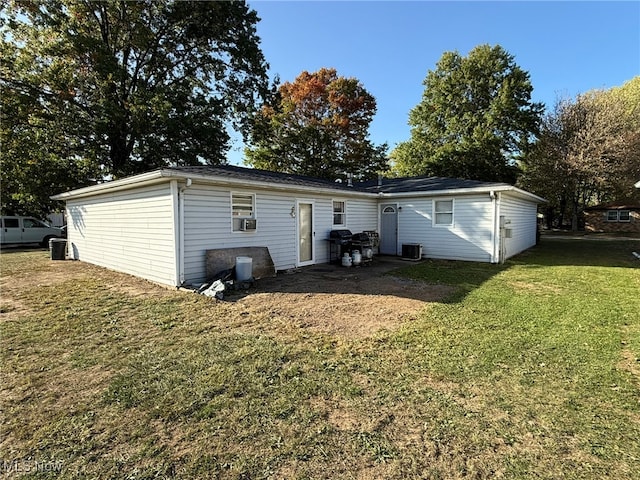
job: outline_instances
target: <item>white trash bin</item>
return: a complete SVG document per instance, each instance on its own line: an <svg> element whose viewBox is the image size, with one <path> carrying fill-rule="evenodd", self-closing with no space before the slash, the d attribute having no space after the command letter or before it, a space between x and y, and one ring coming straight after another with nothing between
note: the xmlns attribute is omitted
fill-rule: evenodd
<svg viewBox="0 0 640 480"><path fill-rule="evenodd" d="M236 259L236 279L238 282L249 281L253 279L252 270L252 258L244 256L237 256Z"/></svg>

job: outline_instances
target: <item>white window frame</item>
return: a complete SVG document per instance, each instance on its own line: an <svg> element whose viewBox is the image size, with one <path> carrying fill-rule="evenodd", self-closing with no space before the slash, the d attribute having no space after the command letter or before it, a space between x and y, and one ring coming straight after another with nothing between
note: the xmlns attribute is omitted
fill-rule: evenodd
<svg viewBox="0 0 640 480"><path fill-rule="evenodd" d="M627 209L621 210L607 210L605 214L605 221L609 223L621 222L622 223L629 223L631 220L631 211ZM622 217L623 212L626 214L626 218L624 220Z"/></svg>
<svg viewBox="0 0 640 480"><path fill-rule="evenodd" d="M346 227L347 221L347 204L346 200L342 199L332 199L332 225L335 227ZM342 212L336 212L335 207L335 203L342 203ZM335 223L336 215L341 215L342 219L341 223Z"/></svg>
<svg viewBox="0 0 640 480"><path fill-rule="evenodd" d="M606 215L606 221L609 222L618 222L619 215L618 210L607 210ZM611 218L612 216L611 214L615 214L613 215L616 218Z"/></svg>
<svg viewBox="0 0 640 480"><path fill-rule="evenodd" d="M626 223L631 221L631 211L629 210L619 210L618 213L618 221ZM626 213L626 219L622 219L622 214L623 212Z"/></svg>
<svg viewBox="0 0 640 480"><path fill-rule="evenodd" d="M240 192L230 192L230 209L231 225L231 229L233 233L253 233L256 231L249 231L241 230L239 226L236 229L236 224L235 220L250 219L256 219L257 217L256 212L257 208L256 203L256 196L254 193ZM251 197L251 215L234 215L234 205L243 205L240 203L234 204L234 196L239 197Z"/></svg>
<svg viewBox="0 0 640 480"><path fill-rule="evenodd" d="M437 198L432 200L432 226L435 228L449 228L453 227L455 218L455 198L444 198ZM451 210L442 212L436 212L436 209L438 202L451 202ZM451 223L442 223L438 222L438 214L444 214L451 215Z"/></svg>

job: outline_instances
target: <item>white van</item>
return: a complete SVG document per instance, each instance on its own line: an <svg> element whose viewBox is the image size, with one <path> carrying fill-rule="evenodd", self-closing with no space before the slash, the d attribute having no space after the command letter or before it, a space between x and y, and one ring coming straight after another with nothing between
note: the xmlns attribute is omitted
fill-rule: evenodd
<svg viewBox="0 0 640 480"><path fill-rule="evenodd" d="M4 245L9 244L30 244L37 243L44 247L48 246L49 239L54 238L59 238L63 236L62 229L50 226L44 222L33 217L13 216L1 216L0 243Z"/></svg>

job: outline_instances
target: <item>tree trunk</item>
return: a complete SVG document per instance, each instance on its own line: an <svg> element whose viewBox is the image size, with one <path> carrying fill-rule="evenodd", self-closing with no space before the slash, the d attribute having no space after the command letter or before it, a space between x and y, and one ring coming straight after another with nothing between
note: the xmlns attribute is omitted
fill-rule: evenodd
<svg viewBox="0 0 640 480"><path fill-rule="evenodd" d="M563 194L563 196L560 201L559 209L558 224L558 228L562 229L564 225L564 218L566 211L567 205L567 201L565 196Z"/></svg>
<svg viewBox="0 0 640 480"><path fill-rule="evenodd" d="M574 198L573 202L572 211L572 217L571 230L575 232L576 231L578 230L578 203L577 199Z"/></svg>
<svg viewBox="0 0 640 480"><path fill-rule="evenodd" d="M128 145L126 132L122 125L113 125L109 134L109 153L111 172L115 178L120 178L132 174L134 170L130 164L130 156L131 152Z"/></svg>
<svg viewBox="0 0 640 480"><path fill-rule="evenodd" d="M547 228L548 230L552 230L553 226L554 214L554 208L552 207L547 207L546 210L546 220Z"/></svg>

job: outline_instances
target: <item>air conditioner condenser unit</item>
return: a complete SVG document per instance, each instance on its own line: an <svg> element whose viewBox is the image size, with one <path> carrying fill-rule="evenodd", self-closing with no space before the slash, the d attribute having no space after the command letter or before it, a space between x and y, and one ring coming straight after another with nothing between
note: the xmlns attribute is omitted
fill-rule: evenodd
<svg viewBox="0 0 640 480"><path fill-rule="evenodd" d="M414 244L402 244L402 258L408 260L420 260L422 257L422 244L412 243Z"/></svg>

